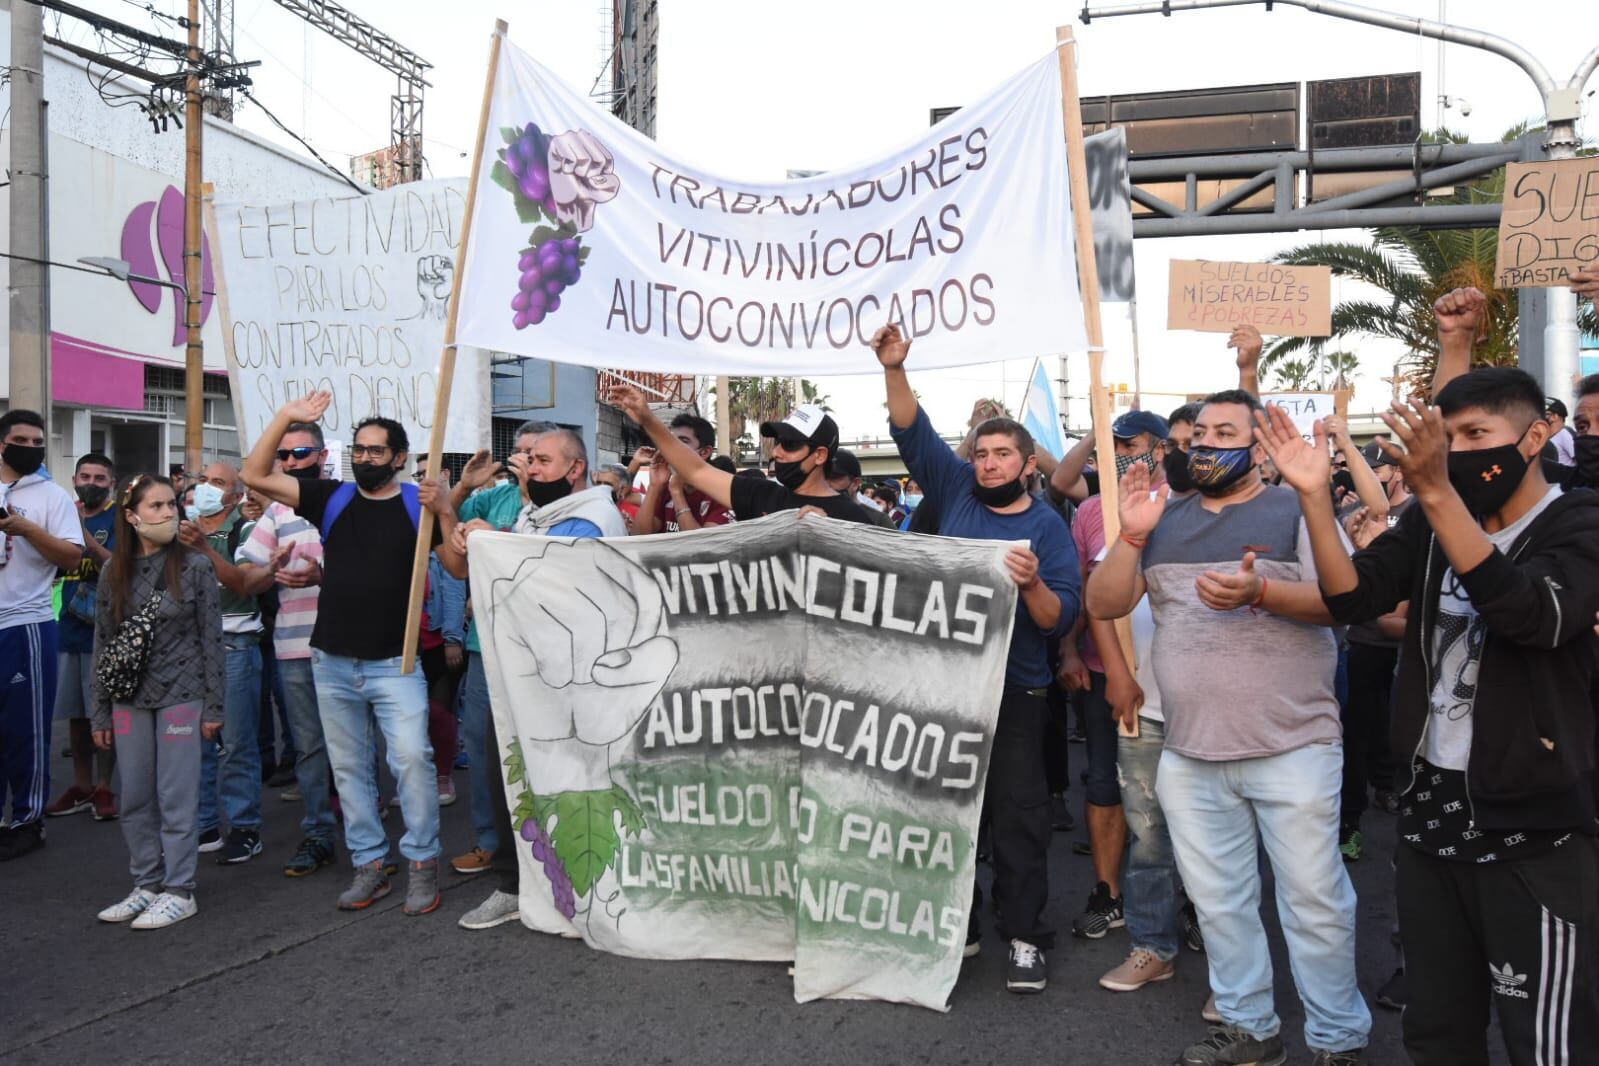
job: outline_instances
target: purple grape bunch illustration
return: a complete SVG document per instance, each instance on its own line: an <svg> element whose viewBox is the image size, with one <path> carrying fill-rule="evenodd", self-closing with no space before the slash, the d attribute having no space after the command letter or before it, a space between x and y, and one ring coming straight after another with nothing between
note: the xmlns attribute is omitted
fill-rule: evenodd
<svg viewBox="0 0 1599 1066"><path fill-rule="evenodd" d="M587 130L573 130L552 136L530 121L522 127L506 127L500 131L506 143L492 169L490 179L511 193L520 222L534 225L525 248L519 252L517 289L511 300L512 321L518 331L539 324L560 308L563 294L580 280L590 249L580 236L591 228L597 206L614 198L621 189L610 150Z"/></svg>
<svg viewBox="0 0 1599 1066"><path fill-rule="evenodd" d="M540 863L552 887L553 901L557 909L569 920L576 914L576 899L571 879L556 852L555 846L537 817L527 817L522 821L519 832L522 839L529 843L532 856L536 862Z"/></svg>

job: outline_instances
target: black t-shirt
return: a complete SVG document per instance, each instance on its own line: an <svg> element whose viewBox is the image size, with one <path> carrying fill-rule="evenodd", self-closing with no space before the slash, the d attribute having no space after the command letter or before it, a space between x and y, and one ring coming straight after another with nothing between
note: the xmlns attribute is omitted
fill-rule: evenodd
<svg viewBox="0 0 1599 1066"><path fill-rule="evenodd" d="M301 481L299 504L294 511L323 532L324 563L317 618L310 645L328 654L371 660L395 658L402 654L409 601L410 576L417 532L400 494L376 501L357 491L329 531L321 526L328 501L341 482L336 480ZM435 547L441 540L439 526L434 523L432 542Z"/></svg>
<svg viewBox="0 0 1599 1066"><path fill-rule="evenodd" d="M731 504L736 517L741 521L747 521L780 511L812 506L819 507L828 517L870 525L872 519L864 508L846 495L810 496L798 495L778 483L762 478L734 477L731 486Z"/></svg>

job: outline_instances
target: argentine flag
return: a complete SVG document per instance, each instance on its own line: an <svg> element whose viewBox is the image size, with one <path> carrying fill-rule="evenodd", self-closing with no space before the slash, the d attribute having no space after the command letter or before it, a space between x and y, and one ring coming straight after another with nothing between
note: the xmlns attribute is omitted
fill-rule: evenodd
<svg viewBox="0 0 1599 1066"><path fill-rule="evenodd" d="M1021 406L1021 422L1037 443L1058 459L1065 455L1066 449L1063 430L1054 386L1041 360L1036 362L1029 385Z"/></svg>

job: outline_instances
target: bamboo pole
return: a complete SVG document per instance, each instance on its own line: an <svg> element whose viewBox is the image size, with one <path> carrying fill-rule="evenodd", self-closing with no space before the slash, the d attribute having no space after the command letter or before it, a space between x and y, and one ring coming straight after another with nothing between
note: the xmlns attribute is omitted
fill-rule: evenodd
<svg viewBox="0 0 1599 1066"><path fill-rule="evenodd" d="M462 283L474 219L476 198L501 45L508 31L508 23L496 19L480 111L479 123L465 207L465 222L457 251L438 377L438 386L426 470L427 479L436 479L440 468L457 354L455 339ZM424 507L419 518L418 536L413 561L402 660L402 673L409 674L414 671L420 634L419 630L434 524L434 514Z"/></svg>
<svg viewBox="0 0 1599 1066"><path fill-rule="evenodd" d="M1059 64L1079 285L1089 349L1090 398L1096 449L1099 460L1099 478L1104 538L1109 545L1120 535L1119 500L1112 434L1111 399L1103 381L1104 343L1096 249L1094 243L1079 90L1077 80L1076 43L1071 25L1057 27L1057 56ZM1118 639L1130 670L1136 671L1137 663L1129 618L1124 617L1115 622ZM1119 726L1125 735L1137 736L1137 721L1131 730Z"/></svg>
<svg viewBox="0 0 1599 1066"><path fill-rule="evenodd" d="M189 0L185 87L185 163L184 286L186 339L185 358L186 421L185 428L185 479L199 477L203 468L204 364L201 317L203 279L202 262L202 184L203 118L199 70L201 59L199 44L200 21L198 0Z"/></svg>

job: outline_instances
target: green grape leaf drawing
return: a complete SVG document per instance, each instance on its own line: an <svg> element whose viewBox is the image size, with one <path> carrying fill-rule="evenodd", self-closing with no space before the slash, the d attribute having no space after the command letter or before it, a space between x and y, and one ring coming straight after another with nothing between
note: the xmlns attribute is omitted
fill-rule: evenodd
<svg viewBox="0 0 1599 1066"><path fill-rule="evenodd" d="M524 789L520 795L517 805L511 812L511 823L519 832L524 822L531 818L536 818L536 807L532 793Z"/></svg>
<svg viewBox="0 0 1599 1066"><path fill-rule="evenodd" d="M519 739L513 739L506 745L507 753L503 763L505 770L505 782L510 785L519 784L527 785L524 758Z"/></svg>
<svg viewBox="0 0 1599 1066"><path fill-rule="evenodd" d="M592 250L590 246L585 245L580 248L577 257L580 266L585 265L589 254Z"/></svg>
<svg viewBox="0 0 1599 1066"><path fill-rule="evenodd" d="M554 227L547 225L541 225L534 229L529 238L529 248L535 248L550 240L560 239L560 231Z"/></svg>
<svg viewBox="0 0 1599 1066"><path fill-rule="evenodd" d="M490 180L515 195L519 195L520 191L514 177L503 160L504 153L503 150L499 153L502 159L491 166Z"/></svg>
<svg viewBox="0 0 1599 1066"><path fill-rule="evenodd" d="M513 126L500 127L500 133L502 137L507 144L513 144L521 138L523 132L520 128Z"/></svg>
<svg viewBox="0 0 1599 1066"><path fill-rule="evenodd" d="M627 836L637 836L644 826L642 814L633 799L620 787L604 790L566 793L535 797L534 808L541 823L547 825L550 813L554 815L554 828L550 835L558 858L571 880L574 895L581 898L587 895L619 857L621 840L617 827L618 820Z"/></svg>

